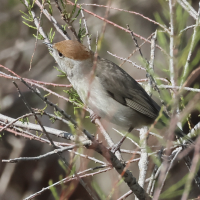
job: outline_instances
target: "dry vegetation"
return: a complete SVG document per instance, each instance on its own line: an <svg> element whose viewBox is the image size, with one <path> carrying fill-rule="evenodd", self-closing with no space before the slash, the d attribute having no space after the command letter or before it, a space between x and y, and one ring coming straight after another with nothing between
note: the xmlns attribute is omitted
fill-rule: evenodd
<svg viewBox="0 0 200 200"><path fill-rule="evenodd" d="M183 200L192 199L197 199L200 194L200 173L199 169L200 151L200 124L199 120L200 100L200 64L199 47L200 36L199 23L200 15L199 1L195 1L191 4L185 0L137 0L133 1L113 0L78 0L77 2L65 0L37 0L33 1L2 0L0 8L0 133L0 199L6 200L15 199L43 199L47 200L58 199L82 200L95 199L140 199L179 199ZM89 115L93 112L84 106L68 81L66 75L61 72L43 42L57 42L68 38L80 40L85 45L95 51L101 56L111 60L124 69L144 87L169 115L171 119L167 127L161 131L153 128L156 122L150 127L132 131L121 147L121 152L112 153L110 148L121 139L126 130L102 120L96 119L94 124L90 122ZM188 136L193 139L195 145L188 145L186 141L174 139L174 131L176 123L180 125Z"/></svg>

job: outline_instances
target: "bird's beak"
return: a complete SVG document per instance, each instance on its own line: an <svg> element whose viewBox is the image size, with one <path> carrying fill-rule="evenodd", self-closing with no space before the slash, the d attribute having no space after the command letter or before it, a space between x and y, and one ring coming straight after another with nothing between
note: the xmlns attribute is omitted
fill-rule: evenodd
<svg viewBox="0 0 200 200"><path fill-rule="evenodd" d="M46 45L47 45L48 48L51 52L53 49L53 45L51 43L43 41L45 42L42 42Z"/></svg>

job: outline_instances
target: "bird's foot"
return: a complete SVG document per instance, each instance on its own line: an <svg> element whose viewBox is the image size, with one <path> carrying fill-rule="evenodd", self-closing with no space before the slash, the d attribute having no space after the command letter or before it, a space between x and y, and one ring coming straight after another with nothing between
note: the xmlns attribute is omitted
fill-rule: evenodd
<svg viewBox="0 0 200 200"><path fill-rule="evenodd" d="M90 114L90 118L92 123L96 123L95 122L96 119L100 119L102 117L100 117L93 112L94 113Z"/></svg>
<svg viewBox="0 0 200 200"><path fill-rule="evenodd" d="M125 136L123 136L121 140L116 144L112 146L110 150L111 150L112 153L114 153L119 150L120 152L120 148L122 144L126 138L126 134Z"/></svg>
<svg viewBox="0 0 200 200"><path fill-rule="evenodd" d="M110 148L111 152L115 153L115 152L119 150L120 152L120 148L122 144L126 138L129 133L133 130L133 127L132 126L128 129L128 133L125 134L117 144L116 144L112 146L114 147Z"/></svg>

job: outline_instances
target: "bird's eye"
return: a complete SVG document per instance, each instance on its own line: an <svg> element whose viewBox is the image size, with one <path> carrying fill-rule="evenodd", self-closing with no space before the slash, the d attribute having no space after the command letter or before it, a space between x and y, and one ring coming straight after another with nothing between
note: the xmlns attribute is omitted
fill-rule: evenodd
<svg viewBox="0 0 200 200"><path fill-rule="evenodd" d="M60 52L58 52L59 57L62 58L63 58L63 54Z"/></svg>

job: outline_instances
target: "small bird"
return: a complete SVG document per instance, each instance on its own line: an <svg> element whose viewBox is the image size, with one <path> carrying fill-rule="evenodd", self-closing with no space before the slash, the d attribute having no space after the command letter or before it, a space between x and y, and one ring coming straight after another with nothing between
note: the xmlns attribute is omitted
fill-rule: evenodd
<svg viewBox="0 0 200 200"><path fill-rule="evenodd" d="M77 41L70 40L66 40L54 44L46 43L53 56L63 72L67 74L69 80L83 102L85 104L98 116L120 126L125 128L131 132L133 128L136 128L144 126L148 126L152 124L158 116L160 109L160 107L130 75L113 62L98 56L95 61L94 52L90 50L82 44ZM161 128L166 125L165 120L169 117L163 112L164 119L158 121L155 126L157 128ZM181 130L177 128L174 133L179 137L185 136Z"/></svg>

